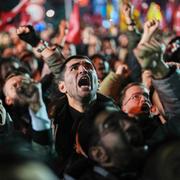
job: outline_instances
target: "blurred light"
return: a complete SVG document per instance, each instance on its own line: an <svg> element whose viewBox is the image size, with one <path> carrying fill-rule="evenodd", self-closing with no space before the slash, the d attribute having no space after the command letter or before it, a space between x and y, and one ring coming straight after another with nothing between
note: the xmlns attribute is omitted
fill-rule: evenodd
<svg viewBox="0 0 180 180"><path fill-rule="evenodd" d="M176 16L178 17L176 18L180 18L180 11L178 11Z"/></svg>
<svg viewBox="0 0 180 180"><path fill-rule="evenodd" d="M142 4L142 8L144 9L148 9L148 4L144 2Z"/></svg>
<svg viewBox="0 0 180 180"><path fill-rule="evenodd" d="M46 11L46 16L51 18L52 17L55 15L55 11L52 9L50 9Z"/></svg>
<svg viewBox="0 0 180 180"><path fill-rule="evenodd" d="M46 28L46 24L44 22L40 22L36 24L35 23L34 27L36 31L41 32L45 30Z"/></svg>
<svg viewBox="0 0 180 180"><path fill-rule="evenodd" d="M103 20L102 23L103 27L107 29L109 29L111 25L109 21L107 20Z"/></svg>

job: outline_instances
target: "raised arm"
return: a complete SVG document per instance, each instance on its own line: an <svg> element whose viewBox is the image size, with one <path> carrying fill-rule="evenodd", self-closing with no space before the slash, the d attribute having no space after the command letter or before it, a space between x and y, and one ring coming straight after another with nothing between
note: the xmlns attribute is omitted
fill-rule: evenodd
<svg viewBox="0 0 180 180"><path fill-rule="evenodd" d="M142 44L150 41L151 39L155 34L158 30L159 28L159 21L155 19L147 21L144 23L143 32L140 42L138 43L141 44Z"/></svg>
<svg viewBox="0 0 180 180"><path fill-rule="evenodd" d="M17 29L17 33L20 39L31 45L40 55L41 53L42 58L47 64L54 75L56 77L58 77L61 64L65 59L61 52L61 47L56 45L52 45L47 42L40 39L40 38L36 33L33 27L29 25L27 26L22 26Z"/></svg>
<svg viewBox="0 0 180 180"><path fill-rule="evenodd" d="M56 41L55 42L60 45L63 46L64 46L65 41L66 39L66 35L68 31L68 26L69 26L67 21L63 20L61 20L58 26L59 33L58 34L56 38Z"/></svg>
<svg viewBox="0 0 180 180"><path fill-rule="evenodd" d="M127 65L123 64L119 64L115 72L111 71L105 78L101 83L99 88L99 92L106 96L108 96L114 99L117 104L119 103L120 93L121 91L124 87L126 85L125 82L127 83L130 72Z"/></svg>
<svg viewBox="0 0 180 180"><path fill-rule="evenodd" d="M167 118L170 119L173 117L180 118L180 84L180 70L175 67L169 67L163 60L163 52L160 43L153 39L149 40L151 41L141 44L140 43L134 52L142 68L151 70L153 75L153 85L156 91L157 91L161 101L164 107Z"/></svg>

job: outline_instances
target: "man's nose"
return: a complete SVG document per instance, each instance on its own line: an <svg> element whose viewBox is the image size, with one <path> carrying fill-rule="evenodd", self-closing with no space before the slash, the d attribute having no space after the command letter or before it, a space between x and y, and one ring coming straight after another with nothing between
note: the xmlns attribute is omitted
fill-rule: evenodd
<svg viewBox="0 0 180 180"><path fill-rule="evenodd" d="M146 103L144 102L149 103L150 103L150 99L149 98L142 95L140 100L141 102L142 103Z"/></svg>
<svg viewBox="0 0 180 180"><path fill-rule="evenodd" d="M88 71L86 67L82 65L79 66L79 71L80 73L85 72L87 72Z"/></svg>
<svg viewBox="0 0 180 180"><path fill-rule="evenodd" d="M141 95L140 100L142 102L148 101L147 100L147 98L145 96Z"/></svg>

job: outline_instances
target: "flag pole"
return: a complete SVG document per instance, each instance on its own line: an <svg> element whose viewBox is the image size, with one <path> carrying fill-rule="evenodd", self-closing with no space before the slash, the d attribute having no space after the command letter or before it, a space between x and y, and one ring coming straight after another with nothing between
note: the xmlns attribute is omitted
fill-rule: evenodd
<svg viewBox="0 0 180 180"><path fill-rule="evenodd" d="M65 16L66 20L69 20L71 11L72 11L72 0L64 0L65 4Z"/></svg>

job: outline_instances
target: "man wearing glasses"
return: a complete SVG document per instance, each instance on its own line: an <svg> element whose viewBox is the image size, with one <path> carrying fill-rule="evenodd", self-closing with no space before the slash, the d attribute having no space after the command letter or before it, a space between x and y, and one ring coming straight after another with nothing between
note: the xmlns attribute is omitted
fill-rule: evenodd
<svg viewBox="0 0 180 180"><path fill-rule="evenodd" d="M126 113L131 117L135 117L141 115L150 115L151 103L149 99L149 92L148 90L143 84L139 83L130 83L132 84L127 84L129 85L125 87L122 93L121 102L121 106L122 110Z"/></svg>

